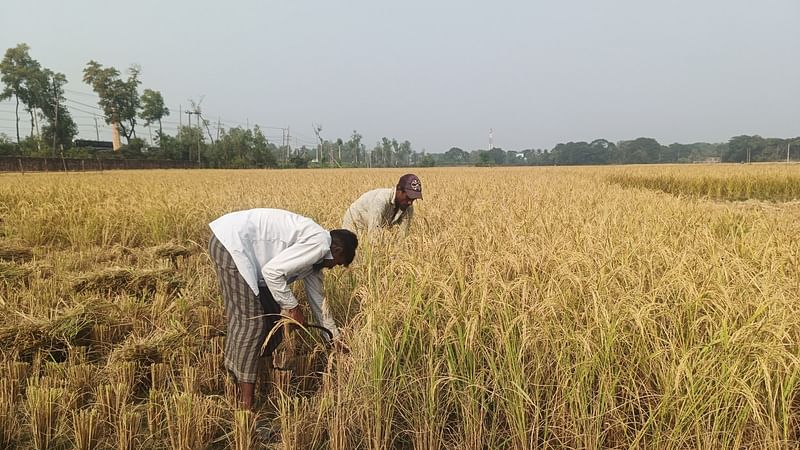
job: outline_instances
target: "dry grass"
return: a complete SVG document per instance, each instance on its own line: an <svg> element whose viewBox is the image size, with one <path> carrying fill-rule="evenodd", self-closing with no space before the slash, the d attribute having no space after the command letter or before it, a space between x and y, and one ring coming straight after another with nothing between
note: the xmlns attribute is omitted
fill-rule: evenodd
<svg viewBox="0 0 800 450"><path fill-rule="evenodd" d="M0 447L146 448L150 449L229 448L436 449L625 448L797 448L800 419L800 214L792 195L800 166L751 166L464 169L420 169L426 192L409 237L387 232L362 240L354 266L327 272L325 289L352 353L344 355L300 351L279 356L293 371L266 370L255 414L235 411L233 385L222 368L224 320L217 281L204 247L210 235L206 224L225 212L252 207L281 207L305 214L328 228L339 226L343 209L362 192L380 186L392 186L403 170L120 172L97 174L28 174L0 179L5 237L20 248L35 249L35 258L0 257L0 439ZM731 202L739 198L762 199L769 203Z"/></svg>

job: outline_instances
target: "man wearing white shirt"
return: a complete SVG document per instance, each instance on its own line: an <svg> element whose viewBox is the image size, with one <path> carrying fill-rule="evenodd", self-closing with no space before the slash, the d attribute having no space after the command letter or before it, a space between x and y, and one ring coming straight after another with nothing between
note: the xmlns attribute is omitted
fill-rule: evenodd
<svg viewBox="0 0 800 450"><path fill-rule="evenodd" d="M335 339L339 333L324 297L322 268L330 268L340 265L348 266L354 259L358 241L354 233L347 230L326 230L310 219L284 210L260 208L229 213L209 223L213 235L209 244L209 251L219 277L224 303L227 327L225 349L225 365L236 377L239 387L241 406L246 409L252 409L254 388L257 377L260 348L276 319L266 314L259 300L260 291L269 296L291 318L302 324L305 318L289 285L296 280L302 280L311 309L318 323L330 331Z"/></svg>

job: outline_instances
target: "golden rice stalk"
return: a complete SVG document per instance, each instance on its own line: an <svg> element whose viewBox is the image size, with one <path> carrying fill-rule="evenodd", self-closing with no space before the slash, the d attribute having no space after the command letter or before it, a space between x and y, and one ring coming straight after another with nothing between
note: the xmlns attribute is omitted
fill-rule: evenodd
<svg viewBox="0 0 800 450"><path fill-rule="evenodd" d="M88 363L88 353L89 347L85 346L74 346L69 348L68 361L67 361L69 365L80 365Z"/></svg>
<svg viewBox="0 0 800 450"><path fill-rule="evenodd" d="M320 423L314 420L313 409L309 399L305 397L292 396L281 393L277 402L281 428L281 443L280 447L285 450L291 450L303 448L312 448L314 443L320 438Z"/></svg>
<svg viewBox="0 0 800 450"><path fill-rule="evenodd" d="M15 383L19 390L21 389L31 372L31 363L15 361L10 361L5 364L3 369L4 373L9 380Z"/></svg>
<svg viewBox="0 0 800 450"><path fill-rule="evenodd" d="M130 405L125 405L116 418L115 425L117 437L117 448L120 450L130 450L138 448L137 443L137 437L140 432L142 419L141 414L133 410Z"/></svg>
<svg viewBox="0 0 800 450"><path fill-rule="evenodd" d="M150 366L151 378L151 389L159 391L164 391L168 390L172 383L172 367L166 363L155 363Z"/></svg>
<svg viewBox="0 0 800 450"><path fill-rule="evenodd" d="M61 380L66 380L66 365L64 364L51 361L47 361L44 366L43 375L45 377Z"/></svg>
<svg viewBox="0 0 800 450"><path fill-rule="evenodd" d="M215 356L209 353L202 353L199 358L196 367L201 391L206 392L220 393L223 389L222 382L222 375L223 371Z"/></svg>
<svg viewBox="0 0 800 450"><path fill-rule="evenodd" d="M119 386L121 385L129 387L129 392L124 393L126 400L134 389L137 384L136 374L137 370L137 366L135 362L129 361L122 361L109 367L110 371L110 380L113 384Z"/></svg>
<svg viewBox="0 0 800 450"><path fill-rule="evenodd" d="M167 402L165 412L170 445L173 450L193 450L207 447L213 436L213 431L211 419L214 415L214 405L206 398L195 394L181 393L172 396Z"/></svg>
<svg viewBox="0 0 800 450"><path fill-rule="evenodd" d="M146 412L148 429L151 437L156 438L160 436L164 428L165 416L165 395L163 391L155 389L151 389L148 395L147 410Z"/></svg>
<svg viewBox="0 0 800 450"><path fill-rule="evenodd" d="M25 406L28 418L33 446L35 449L48 449L52 447L57 436L57 427L60 413L59 402L64 394L64 390L59 388L43 387L33 385L29 385L26 393Z"/></svg>
<svg viewBox="0 0 800 450"><path fill-rule="evenodd" d="M181 378L182 382L183 392L187 393L198 394L200 393L200 386L197 368L187 365L182 367L181 374Z"/></svg>
<svg viewBox="0 0 800 450"><path fill-rule="evenodd" d="M93 409L81 409L76 411L72 411L72 441L76 450L91 450L99 447L100 437L100 421L97 410Z"/></svg>
<svg viewBox="0 0 800 450"><path fill-rule="evenodd" d="M113 423L116 418L124 408L127 402L127 393L131 390L129 386L122 384L101 384L96 391L97 405L101 420L106 423Z"/></svg>
<svg viewBox="0 0 800 450"><path fill-rule="evenodd" d="M234 378L230 373L226 372L224 376L224 395L226 403L233 409L237 408L238 402L238 397L237 384Z"/></svg>
<svg viewBox="0 0 800 450"><path fill-rule="evenodd" d="M224 337L220 336L211 339L209 347L208 353L214 356L214 357L218 362L218 366L222 366L224 362Z"/></svg>
<svg viewBox="0 0 800 450"><path fill-rule="evenodd" d="M118 267L110 267L103 270L78 277L73 281L72 287L75 292L96 292L108 295L115 294L127 294L136 296L145 295L153 295L161 285L169 293L175 293L182 287L183 283L173 270L161 268L153 269L133 269Z"/></svg>
<svg viewBox="0 0 800 450"><path fill-rule="evenodd" d="M77 407L81 408L89 403L94 390L97 371L95 367L89 364L80 364L68 367L66 376L69 390L73 393Z"/></svg>
<svg viewBox="0 0 800 450"><path fill-rule="evenodd" d="M235 450L249 450L257 448L257 444L255 432L256 428L256 415L252 412L248 410L236 410L234 413L233 436Z"/></svg>
<svg viewBox="0 0 800 450"><path fill-rule="evenodd" d="M205 306L196 307L196 313L199 320L199 334L205 339L210 339L219 336L224 328L224 319L222 311L220 308L212 308Z"/></svg>
<svg viewBox="0 0 800 450"><path fill-rule="evenodd" d="M0 241L0 260L7 261L12 261L23 262L31 260L33 257L33 253L32 248L16 243L3 240L4 241Z"/></svg>
<svg viewBox="0 0 800 450"><path fill-rule="evenodd" d="M11 378L0 378L0 448L12 448L12 444L17 438L19 430L19 425L16 412L16 405L19 399L19 387L16 381Z"/></svg>

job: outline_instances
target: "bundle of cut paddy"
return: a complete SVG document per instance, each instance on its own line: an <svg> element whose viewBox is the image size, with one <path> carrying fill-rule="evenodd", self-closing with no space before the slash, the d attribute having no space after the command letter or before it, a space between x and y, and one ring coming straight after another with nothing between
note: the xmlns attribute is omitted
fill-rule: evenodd
<svg viewBox="0 0 800 450"><path fill-rule="evenodd" d="M82 340L87 338L93 326L108 316L108 304L94 304L88 305L80 304L64 310L54 310L49 317L35 317L19 313L5 316L3 321L0 325L0 348L8 350L12 349L21 355L30 355L39 349L61 351L69 346L80 345Z"/></svg>
<svg viewBox="0 0 800 450"><path fill-rule="evenodd" d="M6 262L0 261L0 281L3 281L14 284L19 283L24 284L28 282L34 272L34 268L30 263L21 264L14 262Z"/></svg>
<svg viewBox="0 0 800 450"><path fill-rule="evenodd" d="M0 241L0 260L9 261L15 261L22 262L30 260L33 256L33 252L31 248L15 243L7 241Z"/></svg>
<svg viewBox="0 0 800 450"><path fill-rule="evenodd" d="M119 346L114 349L109 357L108 362L109 365L115 365L121 362L136 362L146 365L160 362L169 358L172 352L182 347L182 343L185 336L185 330L158 330L146 336L139 336L131 335Z"/></svg>
<svg viewBox="0 0 800 450"><path fill-rule="evenodd" d="M139 258L135 250L119 244L117 244L109 249L107 248L97 248L98 252L94 259L98 263L106 263L113 262L117 264L121 264L132 265L137 263Z"/></svg>
<svg viewBox="0 0 800 450"><path fill-rule="evenodd" d="M79 292L91 291L107 294L129 294L133 295L154 294L161 285L169 295L178 291L183 284L172 269L159 268L155 269L136 269L116 267L112 267L100 271L84 275L75 280L73 287L74 291Z"/></svg>
<svg viewBox="0 0 800 450"><path fill-rule="evenodd" d="M151 249L154 255L158 258L163 258L168 259L172 262L173 266L177 267L178 258L184 258L189 256L193 251L183 245L172 242L169 242L155 247Z"/></svg>

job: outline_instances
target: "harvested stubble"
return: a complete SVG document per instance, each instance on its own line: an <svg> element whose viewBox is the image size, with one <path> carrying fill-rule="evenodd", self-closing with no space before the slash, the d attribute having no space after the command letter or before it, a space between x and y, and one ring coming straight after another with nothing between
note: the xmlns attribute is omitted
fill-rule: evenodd
<svg viewBox="0 0 800 450"><path fill-rule="evenodd" d="M59 404L65 393L64 389L30 384L26 391L26 400L25 404L33 447L37 449L48 449L53 447L58 434L57 429L59 418L63 411Z"/></svg>
<svg viewBox="0 0 800 450"><path fill-rule="evenodd" d="M171 448L175 450L191 450L199 448L207 448L218 432L217 423L219 415L218 406L205 397L189 393L173 394L167 401L165 412L167 431Z"/></svg>
<svg viewBox="0 0 800 450"><path fill-rule="evenodd" d="M16 383L12 379L6 378L0 378L0 448L10 448L17 438L19 431L19 423L17 419L16 406L20 397L20 390Z"/></svg>
<svg viewBox="0 0 800 450"><path fill-rule="evenodd" d="M81 409L72 412L72 441L76 450L92 450L99 447L100 439L100 422L97 411L93 409Z"/></svg>
<svg viewBox="0 0 800 450"><path fill-rule="evenodd" d="M182 287L183 283L173 270L161 268L153 269L136 269L117 267L113 267L78 277L73 284L74 291L79 293L88 291L106 294L127 294L137 296L154 294L161 286L167 293L175 293Z"/></svg>

